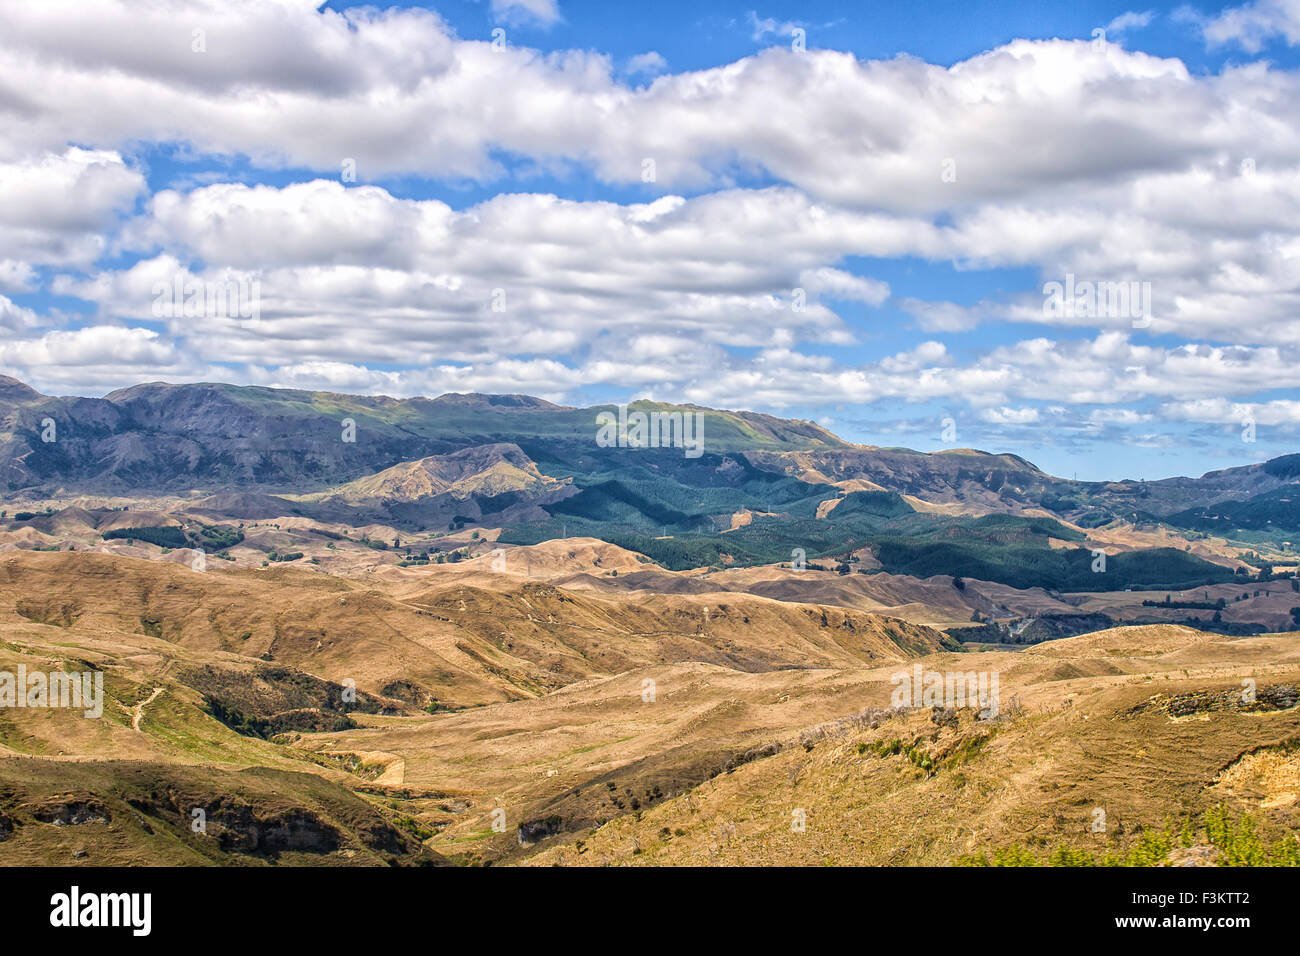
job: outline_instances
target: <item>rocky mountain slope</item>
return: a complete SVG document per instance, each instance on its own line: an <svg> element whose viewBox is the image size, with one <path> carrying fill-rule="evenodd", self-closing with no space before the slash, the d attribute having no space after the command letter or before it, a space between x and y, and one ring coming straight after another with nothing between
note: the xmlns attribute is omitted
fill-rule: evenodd
<svg viewBox="0 0 1300 956"><path fill-rule="evenodd" d="M457 395L408 399L207 384L134 386L99 399L49 398L11 379L0 382L0 446L19 545L38 546L28 531L49 532L31 501L58 515L98 499L140 511L142 497L181 499L185 511L210 523L312 521L335 528L393 528L393 539L478 529L511 546L584 536L606 540L672 569L743 567L815 559L847 571L878 571L924 578L939 574L1052 590L1178 589L1226 583L1249 557L1254 572L1286 560L1300 527L1299 456L1162 482L1077 482L1051 477L1020 457L964 449L934 453L848 444L816 425L748 413L637 403L629 413L701 416L699 447L638 447L600 432L605 408L568 408L524 396ZM1105 575L1093 568L1099 549L1110 548ZM177 547L177 535L156 533L145 539ZM171 505L159 526L186 522ZM303 552L287 541L270 556Z"/></svg>
<svg viewBox="0 0 1300 956"><path fill-rule="evenodd" d="M407 499L443 493L435 481L422 490L420 475L501 457L500 444L516 448L503 460L540 478L591 477L641 466L687 485L728 485L749 468L838 492L883 489L938 505L961 504L967 513L1049 511L1072 519L1151 515L1162 516L1275 491L1300 479L1300 456L1212 472L1200 477L1148 481L1078 482L1049 476L1021 457L963 449L935 453L848 444L816 424L751 413L634 402L633 410L702 415L703 459L686 458L680 449L605 447L597 441L597 415L610 407L571 408L520 395L457 395L408 399L216 384L145 384L115 391L101 399L48 397L13 379L0 377L0 447L8 489L118 490L217 489L236 484L241 491L329 492L348 499L381 498L394 490Z"/></svg>
<svg viewBox="0 0 1300 956"><path fill-rule="evenodd" d="M397 464L496 442L517 442L537 458L534 447L596 451L596 409L568 408L525 396L460 395L407 399L214 384L175 385L152 383L114 391L101 399L48 397L9 377L0 382L0 455L7 464L3 477L10 490L35 487L93 490L207 488L319 490L380 472ZM674 409L704 416L704 433L710 450L831 447L844 444L819 426L744 412L724 412L692 407ZM642 402L636 407L647 411L668 408ZM53 422L53 441L42 440Z"/></svg>

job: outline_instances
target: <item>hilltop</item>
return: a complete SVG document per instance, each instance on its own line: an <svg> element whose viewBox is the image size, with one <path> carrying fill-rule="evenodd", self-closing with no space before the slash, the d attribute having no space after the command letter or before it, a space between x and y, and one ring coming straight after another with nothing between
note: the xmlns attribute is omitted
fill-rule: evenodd
<svg viewBox="0 0 1300 956"><path fill-rule="evenodd" d="M1206 834L1204 820L1222 805L1239 844L1248 840L1235 822L1245 813L1257 822L1264 847L1281 845L1293 865L1300 864L1294 833L1299 827L1296 746L1300 739L1300 637L1294 634L1236 641L1168 627L1119 629L1054 642L1014 657L983 653L963 662L947 657L923 661L934 669L1001 670L1003 712L993 720L977 720L971 711L891 710L885 671L868 674L867 709L774 743L763 755L638 814L622 816L578 841L559 842L527 860L536 865L930 865L1012 859L1019 865L1065 860L1136 858L1149 865L1186 856L1225 863L1226 835ZM1258 697L1248 704L1239 693L1243 675L1258 681Z"/></svg>

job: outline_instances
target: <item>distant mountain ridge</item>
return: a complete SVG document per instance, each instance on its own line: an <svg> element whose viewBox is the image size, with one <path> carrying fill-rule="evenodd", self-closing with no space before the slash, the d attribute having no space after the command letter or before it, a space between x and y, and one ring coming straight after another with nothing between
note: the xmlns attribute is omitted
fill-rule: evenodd
<svg viewBox="0 0 1300 956"><path fill-rule="evenodd" d="M1040 548L1078 533L1033 523L1055 517L1085 529L1114 523L1162 524L1194 533L1248 533L1267 536L1300 528L1300 513L1290 492L1300 474L1300 455L1166 481L1079 482L1050 476L1020 456L956 448L933 453L848 443L815 423L749 412L635 401L632 410L698 415L704 452L697 457L675 447L631 447L599 441L597 416L615 406L570 407L523 395L452 394L405 399L254 386L148 383L120 389L100 399L45 396L16 379L0 377L0 478L9 492L35 498L84 494L207 494L201 508L239 518L273 517L289 513L352 524L380 521L414 529L476 525L506 529L501 540L524 544L577 533L603 538L677 567L779 560L799 547L814 555L839 553L873 543L908 568L920 560L906 542L930 539L932 551L978 547L980 555L963 552L973 570L986 571L989 550L1012 540ZM886 513L841 505L846 498L880 492L896 496ZM1181 581L1186 561L1164 558L1153 581ZM1022 518L1010 532L970 523L983 514ZM1033 580L1024 571L1006 571L1003 580Z"/></svg>
<svg viewBox="0 0 1300 956"><path fill-rule="evenodd" d="M318 491L367 476L401 463L498 442L548 442L595 448L596 414L612 406L577 409L522 395L451 395L411 399L206 383L176 385L149 383L116 390L101 399L45 396L15 379L0 376L0 448L6 464L0 478L8 489L163 490L216 489L235 484L265 491ZM671 406L703 414L709 449L724 452L766 448L777 450L848 446L819 425L757 414ZM55 440L42 441L46 420L54 422ZM352 441L346 438L347 422L353 425ZM634 407L669 408L646 402Z"/></svg>

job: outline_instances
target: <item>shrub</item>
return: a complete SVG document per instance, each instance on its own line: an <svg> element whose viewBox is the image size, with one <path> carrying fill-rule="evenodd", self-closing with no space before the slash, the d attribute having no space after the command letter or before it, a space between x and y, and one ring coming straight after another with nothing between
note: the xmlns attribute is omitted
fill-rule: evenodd
<svg viewBox="0 0 1300 956"><path fill-rule="evenodd" d="M161 547L176 549L189 547L189 542L180 526L155 526L126 529L114 529L104 533L101 537L105 540L118 539L139 540Z"/></svg>

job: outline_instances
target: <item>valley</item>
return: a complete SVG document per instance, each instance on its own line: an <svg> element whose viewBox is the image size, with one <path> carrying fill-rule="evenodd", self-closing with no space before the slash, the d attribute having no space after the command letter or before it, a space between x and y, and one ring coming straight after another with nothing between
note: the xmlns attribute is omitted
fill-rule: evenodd
<svg viewBox="0 0 1300 956"><path fill-rule="evenodd" d="M0 671L103 673L103 717L52 707L0 707L0 860L11 865L756 865L953 865L1203 861L1295 862L1300 731L1300 607L1290 498L1300 473L1289 457L1187 480L1087 483L1052 478L1016 456L851 446L811 423L703 409L703 452L598 445L592 409L569 409L517 395L405 400L213 386L141 386L97 400L47 398L10 379L1 393L9 468L0 521ZM898 698L898 674L992 675L999 697L992 709ZM44 417L60 422L55 443L39 439ZM342 442L342 419L354 420L356 443Z"/></svg>

